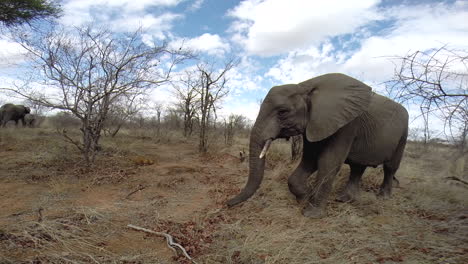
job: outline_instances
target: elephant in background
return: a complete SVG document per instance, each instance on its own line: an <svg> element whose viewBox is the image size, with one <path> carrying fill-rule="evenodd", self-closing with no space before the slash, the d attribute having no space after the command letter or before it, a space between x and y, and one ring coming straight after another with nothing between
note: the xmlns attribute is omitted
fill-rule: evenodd
<svg viewBox="0 0 468 264"><path fill-rule="evenodd" d="M352 201L358 193L361 177L368 166L375 167L383 163L384 179L378 195L386 198L391 195L393 179L401 161L406 143L408 130L408 112L403 106L387 98L372 92L371 87L347 75L336 73L332 73L316 77L300 83L273 87L265 97L250 135L249 174L248 180L243 190L235 197L227 202L227 206L233 206L246 200L254 194L262 182L265 166L265 155L272 141L279 138L288 138L301 134L303 138L303 152L301 161L288 180L288 186L299 202L304 202L303 214L308 217L319 218L326 215L326 206L335 178L343 163L348 164L351 169L348 181L343 192L338 196L338 201ZM311 191L307 186L307 178L317 170L317 175Z"/></svg>
<svg viewBox="0 0 468 264"><path fill-rule="evenodd" d="M16 125L18 125L18 121L21 120L24 127L26 125L25 120L25 115L30 113L31 112L30 108L23 105L6 104L1 107L0 108L0 127L5 127L8 122L12 120L15 121Z"/></svg>
<svg viewBox="0 0 468 264"><path fill-rule="evenodd" d="M32 128L36 126L38 122L37 116L33 114L26 114L24 118L25 122L25 125Z"/></svg>

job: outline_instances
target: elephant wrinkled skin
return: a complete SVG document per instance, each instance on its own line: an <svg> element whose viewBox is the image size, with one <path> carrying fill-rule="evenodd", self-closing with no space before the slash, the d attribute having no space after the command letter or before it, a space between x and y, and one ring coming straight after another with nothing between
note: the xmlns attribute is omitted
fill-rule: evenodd
<svg viewBox="0 0 468 264"><path fill-rule="evenodd" d="M272 140L299 135L303 136L303 153L301 162L288 179L289 188L299 201L305 201L304 216L319 218L326 215L326 206L333 182L343 163L349 164L351 171L346 187L339 197L339 201L352 201L357 195L362 174L368 166L375 167L383 163L384 179L379 192L379 196L390 197L394 175L399 166L406 143L408 128L408 113L403 106L387 98L372 92L369 86L351 77L336 72L316 77L298 84L290 84L273 87L264 99L250 136L249 177L244 189L235 197L227 202L228 206L234 206L250 198L260 186L264 174L265 162L264 153ZM307 189L307 178L317 170L317 175L312 190Z"/></svg>
<svg viewBox="0 0 468 264"><path fill-rule="evenodd" d="M25 125L25 115L30 113L30 108L22 105L6 104L1 107L0 108L0 127L5 127L8 122L11 121L15 121L16 125L18 125L18 121L21 120L24 127Z"/></svg>

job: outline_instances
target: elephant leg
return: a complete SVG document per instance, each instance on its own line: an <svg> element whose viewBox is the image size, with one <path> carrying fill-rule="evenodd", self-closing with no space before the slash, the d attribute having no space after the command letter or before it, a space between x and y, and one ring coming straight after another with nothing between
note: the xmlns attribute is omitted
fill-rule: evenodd
<svg viewBox="0 0 468 264"><path fill-rule="evenodd" d="M381 197L385 199L390 197L391 195L392 190L392 186L396 169L390 168L389 166L385 165L384 166L384 179L379 191L378 196Z"/></svg>
<svg viewBox="0 0 468 264"><path fill-rule="evenodd" d="M378 196L385 198L390 198L392 191L392 186L394 180L397 184L399 187L399 182L395 176L395 174L398 169L403 155L406 142L407 135L405 133L401 139L394 154L392 158L388 163L384 163L384 179L379 191Z"/></svg>
<svg viewBox="0 0 468 264"><path fill-rule="evenodd" d="M7 123L11 120L11 115L9 114L4 114L3 117L2 123L2 127L6 127Z"/></svg>
<svg viewBox="0 0 468 264"><path fill-rule="evenodd" d="M314 185L314 189L306 206L303 212L304 216L314 218L320 218L326 215L326 206L335 178L346 158L347 157L353 141L355 133L355 128L349 124L336 132L331 138L327 139L328 142L320 154L317 165L318 169L316 180Z"/></svg>
<svg viewBox="0 0 468 264"><path fill-rule="evenodd" d="M394 176L393 179L393 183L396 188L399 188L400 186L399 180Z"/></svg>
<svg viewBox="0 0 468 264"><path fill-rule="evenodd" d="M305 200L308 192L308 186L307 181L308 177L314 173L317 169L317 159L318 155L317 151L318 147L312 143L304 140L303 145L303 153L302 160L294 171L290 176L288 180L288 186L290 191L295 195L298 202Z"/></svg>
<svg viewBox="0 0 468 264"><path fill-rule="evenodd" d="M367 166L364 165L350 164L350 172L349 179L342 193L338 196L337 201L344 202L351 202L355 200L360 188L359 186L361 178Z"/></svg>
<svg viewBox="0 0 468 264"><path fill-rule="evenodd" d="M307 180L310 175L314 173L317 169L316 162L308 162L303 159L291 175L288 180L288 186L290 191L295 195L298 202L303 201L306 197L308 189L307 184Z"/></svg>

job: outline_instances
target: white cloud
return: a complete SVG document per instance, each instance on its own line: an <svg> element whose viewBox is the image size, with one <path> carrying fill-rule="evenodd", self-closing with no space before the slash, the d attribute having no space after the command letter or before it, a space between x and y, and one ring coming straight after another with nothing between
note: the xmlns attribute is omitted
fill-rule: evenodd
<svg viewBox="0 0 468 264"><path fill-rule="evenodd" d="M264 55L275 55L298 49L305 48L312 44L317 44L330 37L353 32L360 27L371 21L382 19L376 8L379 0L343 1L336 0L322 1L312 1L292 0L288 1L276 0L246 0L229 12L229 15L237 19L231 26L231 30L235 33L232 39L243 45L249 54Z"/></svg>
<svg viewBox="0 0 468 264"><path fill-rule="evenodd" d="M98 9L95 11L101 11L106 12L106 10L101 10L108 8L119 8L122 12L135 11L139 11L151 6L162 6L166 7L175 6L184 0L67 0L63 6L66 16L69 11L75 10L79 10Z"/></svg>
<svg viewBox="0 0 468 264"><path fill-rule="evenodd" d="M255 102L250 102L246 100L234 100L225 103L219 113L220 116L227 117L231 114L242 115L246 117L252 121L256 121L255 120L258 114L260 107L259 103Z"/></svg>
<svg viewBox="0 0 468 264"><path fill-rule="evenodd" d="M177 102L177 98L174 95L172 91L172 86L168 85L164 85L159 87L150 92L149 97L152 102L159 102L163 103L166 107L169 107L173 105Z"/></svg>
<svg viewBox="0 0 468 264"><path fill-rule="evenodd" d="M284 83L297 83L311 78L318 75L330 72L335 72L338 65L336 57L332 53L333 46L329 43L324 43L320 49L312 46L310 48L295 52L291 52L284 58L279 60L275 66L268 71L267 75Z"/></svg>
<svg viewBox="0 0 468 264"><path fill-rule="evenodd" d="M186 40L184 39L178 39L172 42L171 46L175 48L179 48L183 44L184 47L197 51L203 52L209 55L221 56L228 52L231 46L217 34L204 33L204 34L194 38Z"/></svg>
<svg viewBox="0 0 468 264"><path fill-rule="evenodd" d="M468 15L468 11L456 6L449 7L445 4L438 5L400 6L387 10L384 15L388 18L395 19L395 25L383 35L373 35L360 40L360 48L356 51L344 49L328 41L323 42L319 49L316 45L311 45L307 48L293 52L289 52L287 56L279 60L277 64L269 71L268 75L284 82L296 82L329 72L343 72L374 85L388 80L392 77L394 70L393 57L406 55L409 51L424 50L440 47L445 44L455 48L466 48L468 41L468 24L464 22Z"/></svg>
<svg viewBox="0 0 468 264"><path fill-rule="evenodd" d="M188 11L192 11L193 12L201 8L204 2L204 0L195 0L190 6L188 10Z"/></svg>
<svg viewBox="0 0 468 264"><path fill-rule="evenodd" d="M387 35L383 36L373 36L363 40L360 50L355 53L346 62L340 70L358 75L363 75L367 78L377 82L388 80L393 75L394 66L390 57L406 55L409 52L414 52L417 50L426 50L440 47L446 44L453 48L466 48L468 44L468 25L466 21L468 18L468 10L463 10L456 6L449 7L444 4L440 4L433 6L424 6L402 7L396 8L390 11L389 15L398 19L394 30Z"/></svg>
<svg viewBox="0 0 468 264"><path fill-rule="evenodd" d="M16 64L23 61L25 58L26 51L21 47L18 43L12 42L6 39L0 39L0 69L5 68L12 67L12 65Z"/></svg>
<svg viewBox="0 0 468 264"><path fill-rule="evenodd" d="M183 15L168 12L157 15L153 13L148 13L147 7L161 7L165 8L175 6L184 0L69 0L63 6L64 12L64 16L60 18L61 23L67 26L78 26L87 23L96 23L111 27L111 29L117 32L128 31L132 31L141 28L145 29L159 39L164 39L172 27L175 20L181 18Z"/></svg>
<svg viewBox="0 0 468 264"><path fill-rule="evenodd" d="M141 28L147 33L152 35L158 39L165 39L168 32L172 27L173 21L181 17L180 15L171 13L166 13L159 16L154 16L150 14L143 15L133 14L123 14L118 18L113 20L110 24L113 30L117 32L129 32Z"/></svg>
<svg viewBox="0 0 468 264"><path fill-rule="evenodd" d="M228 85L231 92L231 96L237 96L247 91L254 91L262 89L261 83L263 82L264 78L259 75L252 76L244 71L240 71L239 69L232 69L228 74ZM239 68L243 66L239 66Z"/></svg>

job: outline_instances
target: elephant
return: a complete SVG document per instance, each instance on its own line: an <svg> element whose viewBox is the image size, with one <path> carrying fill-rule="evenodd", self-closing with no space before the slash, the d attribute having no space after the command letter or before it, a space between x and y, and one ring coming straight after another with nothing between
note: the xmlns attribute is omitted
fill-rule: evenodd
<svg viewBox="0 0 468 264"><path fill-rule="evenodd" d="M358 193L361 177L367 167L376 167L383 164L384 176L378 195L384 198L390 198L395 173L399 167L406 143L408 131L408 112L402 105L372 91L371 87L349 76L339 73L329 73L295 84L287 84L271 88L261 105L260 110L250 134L249 145L249 176L244 188L237 196L227 201L227 206L231 207L247 200L254 194L261 184L264 174L266 153L272 141L281 138L288 139L293 136L302 135L303 141L303 151L301 159L297 167L288 178L288 186L290 191L303 206L302 215L312 218L321 218L326 216L326 207L335 177L344 163L350 165L350 174L344 190L340 193L337 200L345 202L353 201ZM307 183L308 177L317 171L313 186L310 190Z"/></svg>
<svg viewBox="0 0 468 264"><path fill-rule="evenodd" d="M25 126L26 124L27 126L32 128L36 126L37 122L37 118L36 115L30 114L26 114L24 118L25 122Z"/></svg>
<svg viewBox="0 0 468 264"><path fill-rule="evenodd" d="M24 127L26 123L25 120L25 115L30 113L31 112L30 108L23 105L6 104L1 107L0 108L0 125L1 127L5 127L8 122L12 120L15 121L16 125L18 125L18 121L21 120Z"/></svg>

